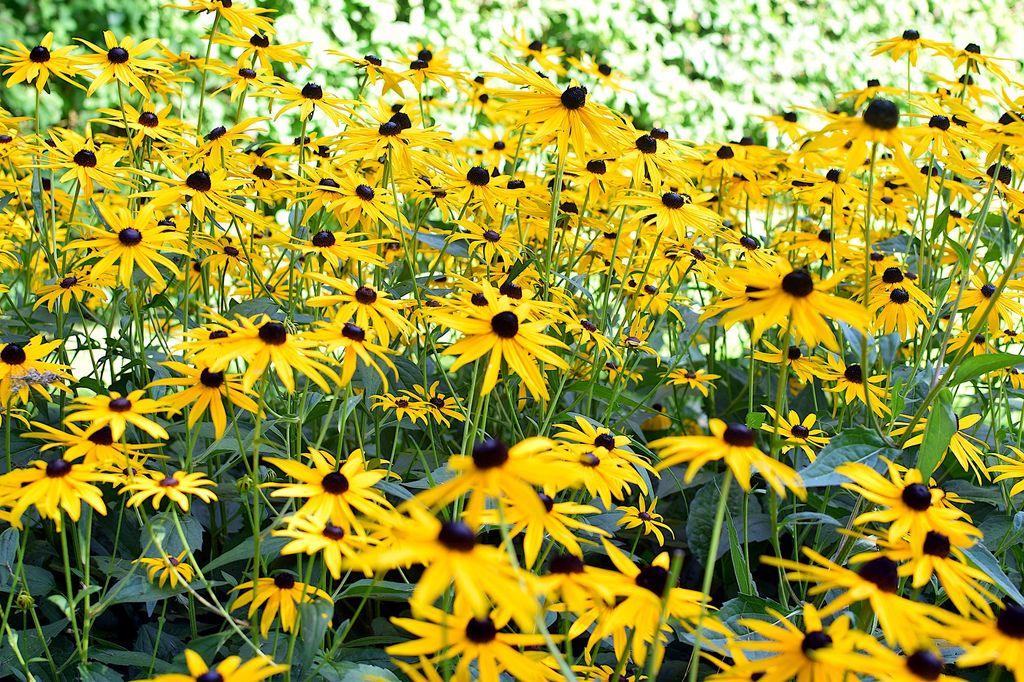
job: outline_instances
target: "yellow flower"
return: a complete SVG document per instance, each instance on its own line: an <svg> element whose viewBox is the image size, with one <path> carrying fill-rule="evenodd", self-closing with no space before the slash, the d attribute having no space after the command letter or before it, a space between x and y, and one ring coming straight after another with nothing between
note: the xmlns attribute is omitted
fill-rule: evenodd
<svg viewBox="0 0 1024 682"><path fill-rule="evenodd" d="M171 589L176 588L179 582L186 584L192 581L195 574L194 570L190 564L183 562L188 550L183 550L178 556L152 557L144 557L134 561L147 567L147 575L150 582L158 583L159 587L163 588L167 583Z"/></svg>
<svg viewBox="0 0 1024 682"><path fill-rule="evenodd" d="M9 521L15 528L22 528L21 517L29 506L34 506L41 517L53 520L58 532L62 532L62 521L64 513L74 523L80 518L82 502L86 503L102 515L106 515L106 508L99 488L94 483L114 480L112 475L98 472L94 464L73 463L59 458L49 461L36 460L24 469L17 469L1 476L5 486L15 486L3 495L3 504L11 506Z"/></svg>
<svg viewBox="0 0 1024 682"><path fill-rule="evenodd" d="M141 76L159 79L167 67L159 60L142 57L160 43L158 38L150 38L137 44L134 38L127 36L118 41L111 31L103 31L105 47L100 47L88 41L78 39L96 54L80 57L82 65L102 67L99 73L94 75L87 94L91 95L99 88L112 80L136 90L146 99L149 99L149 91Z"/></svg>
<svg viewBox="0 0 1024 682"><path fill-rule="evenodd" d="M185 657L189 675L169 673L137 682L195 682L199 680L203 682L259 682L288 669L287 665L274 663L269 657L262 656L243 662L239 656L229 656L214 667L208 667L201 655L189 649L185 649Z"/></svg>
<svg viewBox="0 0 1024 682"><path fill-rule="evenodd" d="M206 487L216 487L216 482L209 480L203 473L191 473L176 471L170 475L158 471L144 470L128 476L123 488L124 491L133 493L127 502L128 506L139 506L151 499L154 510L159 508L160 503L165 499L179 506L182 511L188 512L190 507L190 494L208 503L218 500L216 494Z"/></svg>
<svg viewBox="0 0 1024 682"><path fill-rule="evenodd" d="M265 639L274 620L279 614L282 632L291 632L298 619L298 604L313 603L317 598L322 599L333 605L330 595L318 588L296 581L293 575L286 573L279 573L274 577L263 577L255 581L247 581L233 588L231 592L238 592L231 609L236 610L249 604L248 615L251 619L262 607L263 611L260 621L260 632Z"/></svg>
<svg viewBox="0 0 1024 682"><path fill-rule="evenodd" d="M136 390L124 396L117 392L112 391L108 396L78 397L68 408L71 413L65 418L69 422L88 422L90 433L106 426L110 426L112 438L117 441L123 436L127 425L131 424L155 438L165 440L169 438L165 429L146 415L162 412L166 409L155 400L143 397L144 390Z"/></svg>
<svg viewBox="0 0 1024 682"><path fill-rule="evenodd" d="M787 488L801 499L805 499L806 493L800 476L788 466L771 458L756 447L755 442L756 432L743 424L735 423L727 424L719 419L710 419L709 426L712 436L678 436L661 438L650 443L650 448L658 450L661 460L655 469L660 470L685 462L689 464L684 479L689 484L703 465L712 461L724 460L743 489L750 491L752 471L756 471L763 476L771 488L781 496L785 496Z"/></svg>

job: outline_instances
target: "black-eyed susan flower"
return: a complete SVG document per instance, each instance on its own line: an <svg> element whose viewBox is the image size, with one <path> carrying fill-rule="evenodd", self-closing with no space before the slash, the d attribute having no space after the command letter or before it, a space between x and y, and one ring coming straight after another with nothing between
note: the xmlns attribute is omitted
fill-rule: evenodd
<svg viewBox="0 0 1024 682"><path fill-rule="evenodd" d="M865 657L857 652L861 638L859 633L852 629L848 616L842 614L826 625L813 605L805 602L802 609L802 627L798 627L783 614L772 610L767 611L770 619L745 618L737 623L757 634L757 638L739 638L730 644L747 654L739 659L730 671L731 675L749 676L745 679L786 679L800 681L841 682L850 678L863 668Z"/></svg>
<svg viewBox="0 0 1024 682"><path fill-rule="evenodd" d="M106 426L110 428L112 437L116 441L121 439L128 425L132 425L156 439L165 440L170 437L164 428L148 416L164 412L166 408L153 399L143 397L144 391L140 389L124 395L112 390L108 395L99 395L88 397L80 397L68 406L69 413L66 419L69 423L80 422L87 422L90 433Z"/></svg>
<svg viewBox="0 0 1024 682"><path fill-rule="evenodd" d="M85 45L94 52L79 58L82 65L99 69L98 73L94 73L87 94L91 94L112 80L139 92L145 99L149 99L149 89L142 77L161 79L161 73L166 68L161 60L144 56L160 43L158 38L150 38L137 43L131 36L125 36L119 42L111 31L103 31L104 47L79 39Z"/></svg>
<svg viewBox="0 0 1024 682"><path fill-rule="evenodd" d="M321 558L334 579L341 579L344 562L351 562L357 559L359 554L375 543L374 539L368 536L348 532L345 527L333 524L330 520L308 516L299 513L286 518L284 528L273 531L272 535L291 539L281 550L281 555L305 554L311 556L317 555Z"/></svg>
<svg viewBox="0 0 1024 682"><path fill-rule="evenodd" d="M943 491L924 482L918 469L905 470L886 459L888 478L865 464L853 462L838 466L836 471L852 481L841 486L860 495L881 508L862 513L853 520L856 525L879 523L887 526L886 537L891 543L908 536L915 550L920 550L928 531L935 530L956 538L957 544L969 546L981 533L969 523L969 516L961 510L945 502Z"/></svg>
<svg viewBox="0 0 1024 682"><path fill-rule="evenodd" d="M733 273L738 281L747 287L749 301L727 312L721 321L727 326L742 320L752 320L754 324L753 334L756 341L767 329L781 324L798 341L804 341L812 347L820 343L833 350L839 349L835 335L825 320L826 317L841 320L860 330L866 329L868 324L867 314L863 307L849 300L826 293L833 287L831 282L816 282L806 269L793 269L791 265L781 262L772 269L751 267L738 269Z"/></svg>
<svg viewBox="0 0 1024 682"><path fill-rule="evenodd" d="M259 411L259 407L252 397L252 392L245 389L237 375L216 372L175 361L170 361L162 364L182 376L156 380L149 386L168 386L182 388L176 392L170 393L159 399L172 415L188 408L187 424L191 429L207 412L213 424L216 438L223 437L228 421L225 402L255 415Z"/></svg>
<svg viewBox="0 0 1024 682"><path fill-rule="evenodd" d="M574 473L566 464L558 452L554 442L546 438L534 437L522 441L511 447L497 439L491 438L478 442L473 448L471 455L453 455L448 462L448 468L457 473L453 478L419 494L416 501L431 507L438 507L468 495L464 510L465 519L478 526L487 501L492 501L499 505L512 502L524 512L531 510L542 513L544 506L534 487L547 484L561 489L571 486L576 480Z"/></svg>
<svg viewBox="0 0 1024 682"><path fill-rule="evenodd" d="M991 478L985 461L984 442L967 431L980 423L982 418L982 414L954 415L956 427L939 461L951 452L964 471L973 472L979 481ZM922 417L913 428L912 435L904 441L903 447L917 446L923 443L928 417ZM906 435L909 421L901 421L895 423L890 433L894 436Z"/></svg>
<svg viewBox="0 0 1024 682"><path fill-rule="evenodd" d="M653 498L648 504L647 497L640 496L637 506L618 506L614 509L623 513L617 524L627 530L638 528L643 535L653 534L657 539L659 547L664 545L665 541L662 529L667 530L674 538L674 531L664 521L663 517L655 511L659 498Z"/></svg>
<svg viewBox="0 0 1024 682"><path fill-rule="evenodd" d="M146 568L148 580L162 588L166 585L173 589L177 587L179 583L186 584L190 583L195 575L194 569L185 559L188 550L184 550L176 556L145 557L137 559L135 563L141 564Z"/></svg>
<svg viewBox="0 0 1024 682"><path fill-rule="evenodd" d="M251 619L262 609L260 620L260 631L263 637L267 637L275 618L279 616L282 631L291 632L298 620L298 605L312 602L321 599L333 605L330 595L319 588L296 581L295 577L289 573L282 572L273 577L263 577L255 581L246 581L231 590L238 593L230 609L235 610L248 606L248 615Z"/></svg>
<svg viewBox="0 0 1024 682"><path fill-rule="evenodd" d="M99 277L116 266L118 281L126 288L130 287L137 268L162 287L166 285L165 275L158 266L162 266L171 272L177 272L177 266L165 254L186 254L186 236L178 232L173 225L167 225L158 218L149 203L136 213L126 207L106 205L98 202L96 206L105 224L105 229L93 229L87 238L72 241L66 247L86 252L86 258L91 260L93 254L100 256L91 266L91 277Z"/></svg>
<svg viewBox="0 0 1024 682"><path fill-rule="evenodd" d="M837 564L808 547L803 547L803 554L817 565L803 564L788 559L766 556L762 557L763 562L786 569L786 579L806 581L813 584L808 594L817 596L835 589L832 598L819 612L824 617L838 612L852 604L862 601L869 602L887 642L909 648L916 648L929 641L930 636L944 634L945 627L935 620L943 611L928 604L899 596L900 582L897 562L880 554L859 564L856 571Z"/></svg>
<svg viewBox="0 0 1024 682"><path fill-rule="evenodd" d="M779 414L772 407L763 406L772 422L762 423L761 430L776 434L782 439L780 449L781 454L797 449L801 450L812 463L816 457L816 450L824 446L829 440L824 431L814 426L818 415L810 413L802 419L796 411L790 410L788 415Z"/></svg>
<svg viewBox="0 0 1024 682"><path fill-rule="evenodd" d="M102 491L94 484L113 481L112 475L98 471L95 464L74 463L60 457L49 461L35 460L25 468L12 471L4 475L4 484L11 486L3 501L11 507L8 519L13 527L22 528L21 518L29 507L33 506L41 517L52 520L58 532L62 531L64 514L73 522L79 521L83 502L103 516L107 510L102 497Z"/></svg>
<svg viewBox="0 0 1024 682"><path fill-rule="evenodd" d="M486 616L492 609L492 604L513 617L520 626L534 628L537 605L535 600L523 598L522 581L531 579L530 575L514 570L504 549L481 542L472 527L459 520L442 522L420 504L413 502L404 507L405 515L395 515L386 520L374 535L382 541L380 545L362 554L352 565L357 569L383 570L420 564L425 567L410 600L414 613L431 608L442 594L454 584L456 600L465 600L469 610L478 617Z"/></svg>
<svg viewBox="0 0 1024 682"><path fill-rule="evenodd" d="M481 394L489 393L496 385L503 366L522 378L523 382L533 395L546 400L549 396L547 384L541 372L540 362L551 368L567 369L567 363L552 351L551 347L566 347L560 341L543 333L549 323L531 317L531 305L527 302L514 303L506 296L501 296L485 283L483 287L486 305L469 307L457 313L433 313L432 317L439 323L464 335L463 339L444 349L443 354L457 356L451 368L452 372L488 354L488 358L480 389Z"/></svg>
<svg viewBox="0 0 1024 682"><path fill-rule="evenodd" d="M684 368L680 368L671 371L668 376L670 385L676 385L688 388L693 388L700 392L704 397L708 397L709 393L708 387L713 385L713 381L722 377L716 374L710 373L705 370L701 369L692 370Z"/></svg>
<svg viewBox="0 0 1024 682"><path fill-rule="evenodd" d="M276 498L298 498L305 501L296 513L329 522L365 536L364 520L357 518L356 512L371 520L382 518L385 511L392 508L382 493L373 486L388 476L387 469L369 469L361 450L354 450L342 462L324 450L312 449L305 454L313 466L308 466L300 462L279 458L266 458L266 462L278 468L297 482L271 482L263 485L274 490L270 496Z"/></svg>
<svg viewBox="0 0 1024 682"><path fill-rule="evenodd" d="M153 470L144 470L125 477L123 491L131 494L127 502L127 506L139 506L150 500L154 509L158 509L162 501L166 500L173 504L177 504L182 511L189 512L192 497L196 497L207 503L217 501L217 495L207 488L216 487L216 483L208 478L202 473L194 472L176 471L172 474Z"/></svg>
<svg viewBox="0 0 1024 682"><path fill-rule="evenodd" d="M331 360L316 348L319 343L303 335L290 332L283 323L270 319L266 314L248 318L240 316L226 325L230 330L227 335L203 344L194 360L212 372L223 372L235 359L242 359L248 364L242 378L243 389L250 389L271 365L276 375L288 392L295 391L294 372L297 371L326 392L331 391L326 379L337 382L337 376L330 367Z"/></svg>
<svg viewBox="0 0 1024 682"><path fill-rule="evenodd" d="M208 666L200 654L190 649L185 649L185 657L188 674L166 673L141 682L259 682L287 670L288 666L283 664L275 664L269 657L259 656L243 662L240 656L229 656L213 667Z"/></svg>
<svg viewBox="0 0 1024 682"><path fill-rule="evenodd" d="M504 631L510 619L499 611L477 614L466 608L458 609L453 614L429 606L421 610L419 618L392 618L392 623L413 635L415 639L388 646L387 651L391 656L426 657L437 662L456 660L453 679L468 680L472 675L470 666L475 665L482 679L499 679L504 673L518 680L560 680L559 673L541 662L549 655L536 649L545 642L543 635L535 633L514 633ZM425 660L425 666L434 665ZM561 638L555 634L556 641Z"/></svg>
<svg viewBox="0 0 1024 682"><path fill-rule="evenodd" d="M35 86L38 91L43 91L51 75L81 88L75 79L81 70L80 58L73 54L74 46L53 47L54 32L50 31L40 41L38 45L30 48L18 40L12 40L13 47L0 46L0 65L6 65L3 76L9 76L6 86L9 89L16 84L24 82Z"/></svg>
<svg viewBox="0 0 1024 682"><path fill-rule="evenodd" d="M616 147L612 132L615 126L615 121L610 110L589 98L587 87L574 83L562 91L549 80L541 77L527 66L506 61L499 58L498 62L508 73L490 74L519 86L526 86L528 90L504 90L495 94L507 102L501 109L517 114L517 126L526 126L531 132L531 136L539 143L555 140L560 158L565 158L570 145L578 155L585 155L588 149L588 140L598 147L609 151Z"/></svg>
<svg viewBox="0 0 1024 682"><path fill-rule="evenodd" d="M800 477L793 469L763 453L756 445L756 432L743 424L725 422L717 418L709 421L710 436L670 436L651 442L650 447L658 452L661 459L655 469L660 470L683 463L688 463L684 478L686 482L692 481L700 469L708 462L723 460L744 490L751 490L751 476L754 471L760 474L778 495L785 496L787 489L802 499L807 495Z"/></svg>
<svg viewBox="0 0 1024 682"><path fill-rule="evenodd" d="M64 364L43 360L63 344L61 340L44 341L42 335L38 334L24 344L12 343L3 344L0 348L0 394L6 402L16 395L21 401L27 401L32 390L47 400L50 399L49 387L69 392L66 382L73 379L68 366ZM41 380L33 382L33 376Z"/></svg>

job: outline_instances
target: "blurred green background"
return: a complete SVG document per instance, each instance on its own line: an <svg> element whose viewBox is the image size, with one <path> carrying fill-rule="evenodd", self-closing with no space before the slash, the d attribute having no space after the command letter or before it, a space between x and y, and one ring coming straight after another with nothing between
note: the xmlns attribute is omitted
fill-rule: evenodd
<svg viewBox="0 0 1024 682"><path fill-rule="evenodd" d="M1012 70L1016 72L1024 43L1024 4L1011 0L913 0L897 2L782 0L501 0L271 0L258 3L277 10L279 41L311 41L310 54L326 82L345 88L324 49L331 47L359 55L367 51L409 53L419 41L451 49L453 61L474 72L488 67L485 57L490 50L505 53L500 41L514 31L563 47L569 54L590 53L633 77L629 92L604 98L635 116L640 125L660 124L694 139L736 137L756 127L757 118L799 105L831 105L835 93L862 86L871 77L902 87L906 82L905 64L869 56L873 42L915 27L926 38L951 41L959 48L969 42L979 43L985 53L1013 57ZM162 36L173 50L201 53L201 37L213 19L170 8L158 0L0 0L0 43L16 38L32 44L51 29L58 45L78 36L100 43L103 28L139 37ZM81 95L62 88L44 102L52 120L82 108ZM6 108L29 114L31 92L26 88L2 94ZM946 64L925 57L921 71L940 70L949 77Z"/></svg>

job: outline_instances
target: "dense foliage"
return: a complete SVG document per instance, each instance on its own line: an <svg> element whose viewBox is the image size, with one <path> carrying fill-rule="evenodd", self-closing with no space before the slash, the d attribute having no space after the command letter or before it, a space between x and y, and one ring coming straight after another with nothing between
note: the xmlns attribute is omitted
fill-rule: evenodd
<svg viewBox="0 0 1024 682"><path fill-rule="evenodd" d="M763 139L684 141L656 109L634 117L611 105L628 89L660 90L661 69L633 82L603 59L521 31L498 35L490 55L426 41L395 48L308 45L275 32L289 17L228 0L196 0L175 8L172 23L202 22L202 45L183 49L172 34L110 32L65 43L52 33L9 40L0 50L8 109L0 110L0 665L16 679L220 681L521 679L926 680L1024 678L1022 377L1024 102L1013 64L973 43L953 44L908 28L870 48L899 75L766 117Z"/></svg>

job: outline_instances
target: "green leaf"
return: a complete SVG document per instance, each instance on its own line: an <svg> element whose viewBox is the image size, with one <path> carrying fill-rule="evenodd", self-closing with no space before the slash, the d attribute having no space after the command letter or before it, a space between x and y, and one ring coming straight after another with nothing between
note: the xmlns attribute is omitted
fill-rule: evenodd
<svg viewBox="0 0 1024 682"><path fill-rule="evenodd" d="M892 448L873 431L864 427L854 427L843 432L831 440L818 455L815 461L799 471L806 488L824 487L836 485L849 481L846 477L834 471L837 467L848 462L858 462L873 466L882 455L891 459L901 454L900 450Z"/></svg>
<svg viewBox="0 0 1024 682"><path fill-rule="evenodd" d="M953 378L948 385L952 387L974 379L991 372L1024 363L1024 355L999 352L970 357L966 359L957 367Z"/></svg>
<svg viewBox="0 0 1024 682"><path fill-rule="evenodd" d="M333 614L333 604L323 599L315 599L311 602L298 605L300 620L299 638L301 643L298 653L300 675L296 677L300 679L304 679L306 671L310 670L314 664L316 655L320 652L324 637L331 624L331 618Z"/></svg>
<svg viewBox="0 0 1024 682"><path fill-rule="evenodd" d="M219 555L203 568L204 574L209 574L213 569L225 566L238 561L251 560L253 556L254 544L253 537L248 537L230 550ZM261 555L269 559L275 558L279 555L280 551L288 542L288 538L278 537L261 538L260 549Z"/></svg>
<svg viewBox="0 0 1024 682"><path fill-rule="evenodd" d="M319 675L329 682L363 682L367 680L383 680L387 682L399 682L394 673L386 669L366 664L341 661L324 661L319 670Z"/></svg>
<svg viewBox="0 0 1024 682"><path fill-rule="evenodd" d="M939 394L930 411L924 433L923 440L919 449L917 459L917 466L920 470L924 480L927 481L946 452L952 437L957 432L956 418L952 410L952 395L948 389L944 389Z"/></svg>
<svg viewBox="0 0 1024 682"><path fill-rule="evenodd" d="M1005 573L996 557L979 541L973 547L964 550L964 553L976 567L983 571L990 579L997 586L1018 604L1024 604L1024 596Z"/></svg>
<svg viewBox="0 0 1024 682"><path fill-rule="evenodd" d="M730 556L740 593L747 595L758 595L756 584L752 576L749 565L740 543L735 524L731 516L727 516L727 524Z"/></svg>

